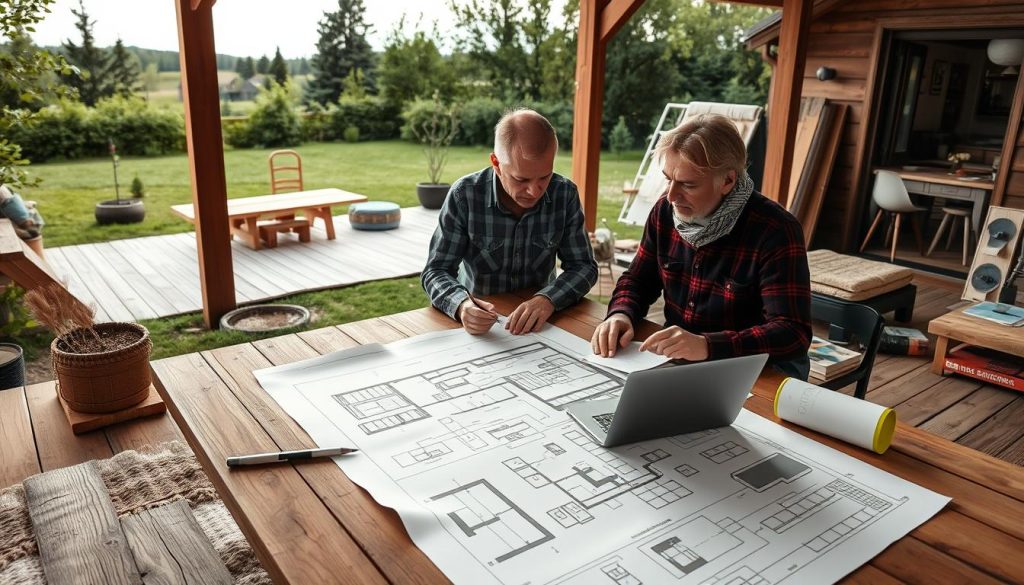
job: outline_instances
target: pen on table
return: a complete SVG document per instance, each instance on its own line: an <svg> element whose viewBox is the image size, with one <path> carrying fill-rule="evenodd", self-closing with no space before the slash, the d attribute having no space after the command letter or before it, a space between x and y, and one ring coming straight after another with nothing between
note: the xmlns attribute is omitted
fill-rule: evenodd
<svg viewBox="0 0 1024 585"><path fill-rule="evenodd" d="M246 465L251 465L284 461L308 459L318 457L326 457L349 454L359 451L353 448L320 448L316 449L309 449L290 451L264 453L231 457L226 458L228 467Z"/></svg>

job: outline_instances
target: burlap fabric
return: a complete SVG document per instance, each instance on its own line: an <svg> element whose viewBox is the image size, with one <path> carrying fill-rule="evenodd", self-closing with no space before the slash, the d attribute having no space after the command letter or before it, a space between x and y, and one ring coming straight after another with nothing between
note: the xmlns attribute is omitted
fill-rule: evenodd
<svg viewBox="0 0 1024 585"><path fill-rule="evenodd" d="M836 253L830 250L821 249L808 252L808 259L811 282L811 290L816 293L827 295L851 301L865 300L903 287L912 281L914 273L911 269L886 263Z"/></svg>
<svg viewBox="0 0 1024 585"><path fill-rule="evenodd" d="M252 585L272 583L255 557L250 547L187 446L179 442L170 442L159 446L150 452L125 451L109 459L97 461L98 468L119 518L181 499L187 500L199 524L237 584ZM42 584L46 582L35 539L22 484L0 490L0 584Z"/></svg>

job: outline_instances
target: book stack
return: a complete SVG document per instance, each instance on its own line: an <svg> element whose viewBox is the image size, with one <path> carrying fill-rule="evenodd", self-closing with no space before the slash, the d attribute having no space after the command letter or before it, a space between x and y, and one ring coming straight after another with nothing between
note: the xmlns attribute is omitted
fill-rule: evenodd
<svg viewBox="0 0 1024 585"><path fill-rule="evenodd" d="M1024 308L1006 304L989 302L985 301L964 310L964 314L984 319L1008 326L1015 327L1024 326Z"/></svg>
<svg viewBox="0 0 1024 585"><path fill-rule="evenodd" d="M962 375L1017 391L1024 392L1024 362L1019 358L993 350L989 349L962 344L953 349L944 359L944 373L954 373Z"/></svg>
<svg viewBox="0 0 1024 585"><path fill-rule="evenodd" d="M879 347L880 351L891 354L900 355L921 356L929 354L929 341L926 335L917 329L900 327L890 327L886 326L883 330Z"/></svg>
<svg viewBox="0 0 1024 585"><path fill-rule="evenodd" d="M861 354L845 347L837 345L814 335L807 354L810 360L810 378L822 381L829 381L855 369L859 365Z"/></svg>

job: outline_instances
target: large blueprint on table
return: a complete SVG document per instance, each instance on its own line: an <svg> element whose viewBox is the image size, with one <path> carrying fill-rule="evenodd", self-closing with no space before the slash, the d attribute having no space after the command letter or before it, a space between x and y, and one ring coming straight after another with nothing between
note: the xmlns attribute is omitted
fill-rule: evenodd
<svg viewBox="0 0 1024 585"><path fill-rule="evenodd" d="M938 512L949 500L745 411L733 426L608 449L593 444L562 410L573 401L613 395L623 387L621 375L583 361L590 344L550 326L543 333L517 337L498 331L476 338L460 330L428 334L386 345L369 345L255 373L261 384L320 446L357 446L360 453L334 459L344 472L383 505L397 510L416 545L455 583L618 585L664 583L827 583L840 579Z"/></svg>

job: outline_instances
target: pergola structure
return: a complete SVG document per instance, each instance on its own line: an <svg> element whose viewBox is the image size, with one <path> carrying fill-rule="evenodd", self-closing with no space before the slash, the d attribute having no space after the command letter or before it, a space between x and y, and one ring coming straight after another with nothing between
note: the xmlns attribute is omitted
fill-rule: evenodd
<svg viewBox="0 0 1024 585"><path fill-rule="evenodd" d="M212 11L215 0L176 0L187 146L190 167L204 317L207 326L215 327L221 316L236 306L229 227ZM588 230L595 229L606 52L608 43L645 0L581 0L578 39L572 170L572 177L580 189ZM782 9L781 30L769 104L768 144L762 192L779 201L787 192L798 118L808 33L812 16L813 0L741 0L736 2Z"/></svg>

